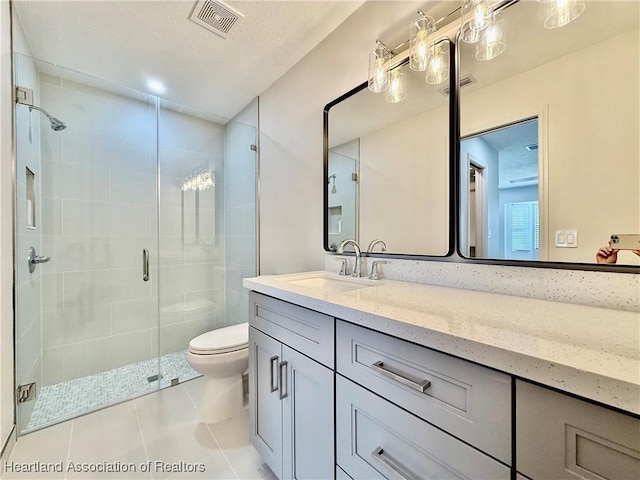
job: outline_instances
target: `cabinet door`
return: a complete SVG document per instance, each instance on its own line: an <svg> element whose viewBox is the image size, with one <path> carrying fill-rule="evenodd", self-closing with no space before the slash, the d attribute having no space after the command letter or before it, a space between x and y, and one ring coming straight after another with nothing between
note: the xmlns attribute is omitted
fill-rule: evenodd
<svg viewBox="0 0 640 480"><path fill-rule="evenodd" d="M516 389L517 469L532 479L588 479L627 480L640 478L640 419L627 415L522 381L517 381Z"/></svg>
<svg viewBox="0 0 640 480"><path fill-rule="evenodd" d="M278 365L281 360L281 343L250 326L249 333L249 378L251 383L249 388L250 420L250 438L251 442L261 456L278 478L282 478L282 412L278 384Z"/></svg>
<svg viewBox="0 0 640 480"><path fill-rule="evenodd" d="M292 479L327 479L334 478L335 467L334 448L334 372L283 344L283 360L287 363L283 367L283 374L286 366L286 379L283 378L283 449L283 478Z"/></svg>

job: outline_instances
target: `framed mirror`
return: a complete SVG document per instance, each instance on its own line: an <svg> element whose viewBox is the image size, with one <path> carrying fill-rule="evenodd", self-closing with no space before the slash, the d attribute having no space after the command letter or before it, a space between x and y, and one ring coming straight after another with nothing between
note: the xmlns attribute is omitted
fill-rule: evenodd
<svg viewBox="0 0 640 480"><path fill-rule="evenodd" d="M353 238L364 248L375 239L382 239L388 248L385 253L411 255L446 256L453 252L453 241L450 237L449 140L449 80L436 84L427 84L424 72L411 71L405 63L398 69L406 84L406 100L392 104L387 99L389 93L373 93L363 84L325 107L325 204L324 243L326 251L335 251L342 240ZM443 61L448 65L450 59L448 51ZM451 42L443 40L448 48Z"/></svg>
<svg viewBox="0 0 640 480"><path fill-rule="evenodd" d="M640 251L622 250L615 254L605 250L612 235L640 234L640 77L639 2L611 1L585 1L586 8L577 18L561 28L549 28L550 4L533 1L521 1L499 11L506 49L492 60L479 60L478 45L459 41L460 97L459 254L465 258L640 266Z"/></svg>

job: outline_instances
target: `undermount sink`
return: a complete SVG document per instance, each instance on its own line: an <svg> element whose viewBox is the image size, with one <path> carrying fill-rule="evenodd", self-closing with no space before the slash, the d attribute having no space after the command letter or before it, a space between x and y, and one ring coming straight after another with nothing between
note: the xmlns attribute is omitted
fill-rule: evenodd
<svg viewBox="0 0 640 480"><path fill-rule="evenodd" d="M319 272L316 274L293 277L284 281L290 284L318 290L325 292L341 292L371 287L376 285L380 282L362 278L332 275L324 272Z"/></svg>

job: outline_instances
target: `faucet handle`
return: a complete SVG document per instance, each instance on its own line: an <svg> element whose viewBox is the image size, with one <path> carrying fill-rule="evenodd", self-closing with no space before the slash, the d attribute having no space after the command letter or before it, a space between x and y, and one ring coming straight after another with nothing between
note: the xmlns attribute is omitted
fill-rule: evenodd
<svg viewBox="0 0 640 480"><path fill-rule="evenodd" d="M385 264L388 262L380 260L379 260L373 262L371 267L371 271L368 277L369 279L374 280L379 280L382 278L382 274L380 270L380 266L381 264Z"/></svg>
<svg viewBox="0 0 640 480"><path fill-rule="evenodd" d="M334 259L337 261L341 261L341 267L339 273L339 274L344 276L350 274L349 272L348 259L344 257L338 257Z"/></svg>

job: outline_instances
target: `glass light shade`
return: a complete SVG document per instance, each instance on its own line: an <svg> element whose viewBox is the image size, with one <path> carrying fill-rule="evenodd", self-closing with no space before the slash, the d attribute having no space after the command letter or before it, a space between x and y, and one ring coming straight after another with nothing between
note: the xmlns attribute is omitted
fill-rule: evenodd
<svg viewBox="0 0 640 480"><path fill-rule="evenodd" d="M461 39L466 43L475 43L479 41L481 32L488 26L490 22L491 10L486 0L462 0L463 4L461 14L462 23L461 32Z"/></svg>
<svg viewBox="0 0 640 480"><path fill-rule="evenodd" d="M544 23L544 28L551 29L563 27L577 18L584 12L586 5L582 2L574 0L556 0L549 6L548 15Z"/></svg>
<svg viewBox="0 0 640 480"><path fill-rule="evenodd" d="M398 103L404 100L407 97L404 77L404 73L399 69L394 69L390 74L390 83L388 88L386 97L386 101L390 103Z"/></svg>
<svg viewBox="0 0 640 480"><path fill-rule="evenodd" d="M384 67L384 65L390 57L390 52L388 48L380 43L370 54L369 59L369 67L368 86L369 90L375 93L379 93L385 91L389 85L389 72Z"/></svg>
<svg viewBox="0 0 640 480"><path fill-rule="evenodd" d="M439 84L449 80L449 42L443 41L436 44L431 45L430 50L430 54L426 71L425 81L429 84Z"/></svg>
<svg viewBox="0 0 640 480"><path fill-rule="evenodd" d="M503 27L503 21L496 16L494 16L489 25L482 33L479 41L476 46L476 59L480 61L490 60L498 56L506 50L506 36Z"/></svg>
<svg viewBox="0 0 640 480"><path fill-rule="evenodd" d="M410 56L409 65L412 71L425 71L427 66L427 60L429 52L428 37L430 34L436 31L435 21L432 17L425 15L421 15L417 20L411 23L409 27L410 41Z"/></svg>

